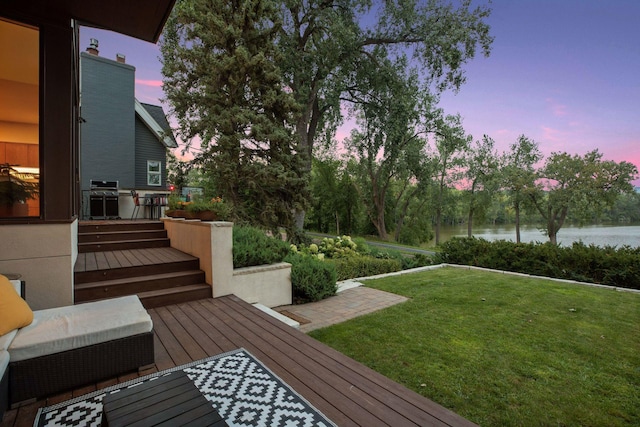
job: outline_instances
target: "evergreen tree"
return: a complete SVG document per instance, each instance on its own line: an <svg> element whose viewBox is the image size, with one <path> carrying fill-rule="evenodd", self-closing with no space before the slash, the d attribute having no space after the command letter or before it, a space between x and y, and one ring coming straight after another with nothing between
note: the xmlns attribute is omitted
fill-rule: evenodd
<svg viewBox="0 0 640 427"><path fill-rule="evenodd" d="M281 70L276 64L281 60L275 42L282 27L281 15L278 5L272 1L250 0L184 0L177 3L167 23L160 46L162 54L164 89L178 123L180 136L190 144L199 139L202 148L196 159L210 175L223 198L231 203L236 220L253 222L275 230L279 225L291 229L294 211L304 208L306 200L306 184L301 175L299 159L296 155L293 122L296 105L294 98L284 85Z"/></svg>

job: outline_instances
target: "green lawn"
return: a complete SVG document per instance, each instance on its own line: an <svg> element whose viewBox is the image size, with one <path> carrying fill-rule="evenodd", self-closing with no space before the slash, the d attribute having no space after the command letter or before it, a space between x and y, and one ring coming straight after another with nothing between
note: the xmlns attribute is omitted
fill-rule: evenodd
<svg viewBox="0 0 640 427"><path fill-rule="evenodd" d="M314 331L310 335L430 399L483 426L640 426L640 295L510 275L455 268L442 268L422 273L408 274L366 282L367 286L411 297L408 302L325 329Z"/></svg>

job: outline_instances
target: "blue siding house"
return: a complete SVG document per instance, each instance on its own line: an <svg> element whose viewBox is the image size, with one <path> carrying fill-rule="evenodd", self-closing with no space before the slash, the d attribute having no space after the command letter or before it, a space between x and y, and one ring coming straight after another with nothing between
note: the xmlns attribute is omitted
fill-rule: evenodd
<svg viewBox="0 0 640 427"><path fill-rule="evenodd" d="M124 57L120 55L114 60L98 56L97 41L92 40L92 45L80 55L80 94L81 114L80 137L80 187L82 191L82 219L129 218L133 212L134 200L131 194L132 190L142 196L152 194L168 195L167 186L166 155L168 149L177 147L177 143L161 106L140 103L135 97L135 67L124 62ZM95 208L95 201L101 193L106 193L111 204L103 212ZM98 189L96 183L107 188ZM114 183L118 189L113 190ZM141 209L140 216L145 214Z"/></svg>

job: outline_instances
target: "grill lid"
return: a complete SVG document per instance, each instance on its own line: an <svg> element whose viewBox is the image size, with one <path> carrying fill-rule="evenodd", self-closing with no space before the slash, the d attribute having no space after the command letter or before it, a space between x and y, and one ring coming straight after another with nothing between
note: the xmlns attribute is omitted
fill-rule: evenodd
<svg viewBox="0 0 640 427"><path fill-rule="evenodd" d="M94 180L90 180L90 189L93 190L118 190L118 181L112 181Z"/></svg>

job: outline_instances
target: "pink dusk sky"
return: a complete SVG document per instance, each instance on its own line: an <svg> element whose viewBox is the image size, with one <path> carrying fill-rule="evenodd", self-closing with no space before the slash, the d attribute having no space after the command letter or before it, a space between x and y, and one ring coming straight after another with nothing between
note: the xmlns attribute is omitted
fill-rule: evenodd
<svg viewBox="0 0 640 427"><path fill-rule="evenodd" d="M502 152L522 134L536 141L544 155L558 151L580 155L597 148L607 160L628 161L640 167L640 0L492 0L492 13L488 21L495 39L490 57L477 57L465 66L467 81L457 94L445 92L439 105L449 114L461 113L465 130L478 141L486 134L495 140L498 151ZM127 63L136 67L136 96L139 101L168 107L163 101L160 55L157 45L109 32L82 26L80 33L81 51L88 47L90 38L98 38L100 56L115 59L116 52L125 54ZM348 134L349 130L343 128L340 133ZM640 187L640 179L633 183Z"/></svg>

